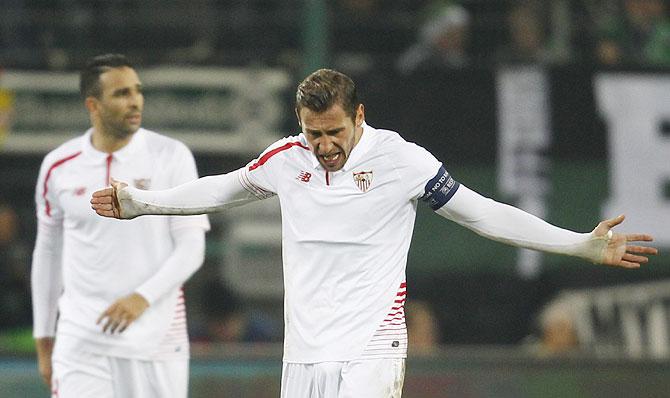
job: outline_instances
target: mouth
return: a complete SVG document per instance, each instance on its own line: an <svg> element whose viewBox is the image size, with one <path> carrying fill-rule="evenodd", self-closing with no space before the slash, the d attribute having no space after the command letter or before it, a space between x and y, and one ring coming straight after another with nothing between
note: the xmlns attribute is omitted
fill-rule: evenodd
<svg viewBox="0 0 670 398"><path fill-rule="evenodd" d="M343 157L342 152L334 152L336 153L324 154L319 155L319 157L323 166L330 171L334 171L338 169L340 164Z"/></svg>
<svg viewBox="0 0 670 398"><path fill-rule="evenodd" d="M126 116L126 120L131 123L134 124L139 124L141 121L141 114L133 114Z"/></svg>
<svg viewBox="0 0 670 398"><path fill-rule="evenodd" d="M340 154L338 151L337 153L325 155L321 155L322 158L327 162L333 162L338 160L340 156Z"/></svg>

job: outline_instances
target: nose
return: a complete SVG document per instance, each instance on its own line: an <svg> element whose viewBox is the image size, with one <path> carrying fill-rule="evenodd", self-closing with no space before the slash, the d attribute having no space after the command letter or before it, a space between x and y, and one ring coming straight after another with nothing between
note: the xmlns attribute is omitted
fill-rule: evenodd
<svg viewBox="0 0 670 398"><path fill-rule="evenodd" d="M134 92L129 98L129 105L133 108L138 109L142 109L143 101L143 94L140 92Z"/></svg>
<svg viewBox="0 0 670 398"><path fill-rule="evenodd" d="M332 138L326 135L325 135L321 137L320 137L319 141L318 146L320 153L325 154L327 154L331 152L334 147Z"/></svg>

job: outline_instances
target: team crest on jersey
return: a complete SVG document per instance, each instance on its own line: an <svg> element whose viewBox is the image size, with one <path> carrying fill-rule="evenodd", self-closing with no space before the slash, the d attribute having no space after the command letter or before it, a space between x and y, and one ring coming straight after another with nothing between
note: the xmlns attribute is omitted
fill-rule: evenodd
<svg viewBox="0 0 670 398"><path fill-rule="evenodd" d="M134 179L133 182L134 187L139 188L137 189L147 190L150 188L151 180L148 178L142 178L138 179Z"/></svg>
<svg viewBox="0 0 670 398"><path fill-rule="evenodd" d="M357 186L362 192L366 192L369 188L371 184L373 177L373 171L363 171L361 172L353 172L353 177L354 181Z"/></svg>

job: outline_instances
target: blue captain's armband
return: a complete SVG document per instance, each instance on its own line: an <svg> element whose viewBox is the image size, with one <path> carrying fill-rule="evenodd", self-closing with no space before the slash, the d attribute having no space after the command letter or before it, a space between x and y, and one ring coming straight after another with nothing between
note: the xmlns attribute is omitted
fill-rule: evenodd
<svg viewBox="0 0 670 398"><path fill-rule="evenodd" d="M443 166L441 166L436 175L426 184L424 193L419 199L427 203L433 210L437 210L440 208L450 200L459 188L460 184L450 176Z"/></svg>

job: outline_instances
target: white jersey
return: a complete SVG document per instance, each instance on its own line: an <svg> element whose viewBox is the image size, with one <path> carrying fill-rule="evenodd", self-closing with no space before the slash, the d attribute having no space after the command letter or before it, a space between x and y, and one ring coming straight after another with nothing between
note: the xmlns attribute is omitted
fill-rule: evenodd
<svg viewBox="0 0 670 398"><path fill-rule="evenodd" d="M164 189L198 178L192 153L180 142L144 129L139 129L125 147L111 154L98 151L91 144L91 130L82 136L72 139L48 154L42 164L36 188L37 217L39 223L62 234L62 271L63 291L59 298L57 334L77 338L79 350L98 354L143 359L155 359L188 356L188 342L183 292L180 288L184 278L171 281L173 285L163 283L171 275L156 279L173 250L173 235L183 228L196 228L199 234L210 228L206 216L176 217L145 217L127 221L105 219L95 214L89 203L91 193L109 185L109 177L127 182L142 189ZM96 325L96 321L103 311L116 300L135 291L143 295L150 303L148 309L121 334L102 334L102 325ZM53 335L55 317L43 298L39 282L33 286L36 337ZM197 269L200 263L187 266ZM51 264L38 264L45 268Z"/></svg>
<svg viewBox="0 0 670 398"><path fill-rule="evenodd" d="M407 350L407 334L404 315L406 263L415 220L417 200L424 195L426 185L442 168L440 162L423 148L405 141L395 132L375 129L364 123L362 136L341 170L330 172L324 169L310 150L303 135L283 139L274 144L239 174L242 185L261 199L276 193L280 200L282 218L285 297L285 331L284 362L313 363L325 361L348 361L363 358L404 358Z"/></svg>

